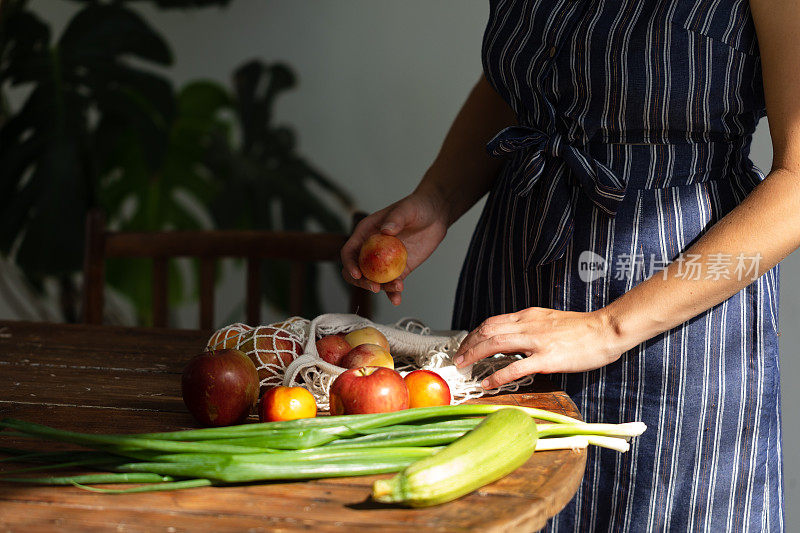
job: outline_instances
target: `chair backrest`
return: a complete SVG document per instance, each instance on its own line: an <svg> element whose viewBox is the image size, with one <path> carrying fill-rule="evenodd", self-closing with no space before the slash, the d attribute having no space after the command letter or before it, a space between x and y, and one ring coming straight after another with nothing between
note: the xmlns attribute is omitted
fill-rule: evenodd
<svg viewBox="0 0 800 533"><path fill-rule="evenodd" d="M168 313L168 259L183 257L200 258L199 290L200 300L200 329L211 330L213 325L215 262L222 258L245 258L247 263L246 292L246 322L255 326L260 320L261 287L260 270L263 259L282 259L290 261L289 312L293 315L301 315L305 289L306 266L308 262L339 262L339 249L349 236L343 234L294 232L205 230L201 231L131 232L110 232L106 230L104 213L94 209L87 216L84 266L83 307L84 324L101 324L103 319L105 275L105 259L114 257L149 258L153 259L153 326L166 328ZM370 319L371 313L369 291L351 286L349 311ZM362 212L354 215L354 224L363 217Z"/></svg>

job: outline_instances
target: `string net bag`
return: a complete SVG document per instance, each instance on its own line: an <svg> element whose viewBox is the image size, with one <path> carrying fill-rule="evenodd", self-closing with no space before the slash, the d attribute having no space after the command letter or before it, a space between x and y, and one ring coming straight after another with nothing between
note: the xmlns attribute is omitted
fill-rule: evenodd
<svg viewBox="0 0 800 533"><path fill-rule="evenodd" d="M288 365L303 353L309 321L300 317L293 317L284 321L271 324L254 327L241 323L236 323L222 328L214 333L206 345L206 350L237 349L249 356L256 366L260 382L260 393L263 394L268 388L282 384Z"/></svg>
<svg viewBox="0 0 800 533"><path fill-rule="evenodd" d="M261 381L262 392L268 387L277 385L302 386L311 392L321 410L329 409L328 396L331 383L345 369L322 360L316 349L316 341L325 335L344 334L366 327L374 327L386 337L395 363L395 368L402 376L418 368L437 372L449 385L453 405L489 394L516 392L520 387L533 383L533 376L528 376L495 389L485 390L480 385L481 381L499 369L522 357L518 355L498 354L461 369L456 368L452 358L468 332L461 330L434 331L417 319L405 318L392 325L379 324L354 314L323 314L311 320L295 317L282 322L253 328L244 324L234 324L218 331L209 340L208 349L237 348L254 358Z"/></svg>

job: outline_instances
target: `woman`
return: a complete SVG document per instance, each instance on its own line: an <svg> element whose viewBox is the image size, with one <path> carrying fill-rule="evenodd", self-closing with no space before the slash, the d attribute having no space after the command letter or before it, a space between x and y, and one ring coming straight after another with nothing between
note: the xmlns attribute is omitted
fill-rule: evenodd
<svg viewBox="0 0 800 533"><path fill-rule="evenodd" d="M363 220L342 250L343 274L351 283L376 291L383 289L394 304L400 304L404 278L432 253L454 221L488 191L488 198L471 243L459 281L452 327L471 330L456 356L461 367L496 353L520 353L527 356L496 372L482 384L489 389L532 373L548 373L573 398L587 422L645 421L650 428L626 455L592 448L581 488L572 502L547 525L553 531L659 530L700 531L783 530L778 352L778 262L800 245L800 105L795 93L800 84L800 12L792 0L626 0L615 2L563 0L493 0L483 43L484 72L454 122L436 159L412 194ZM409 251L408 267L401 278L380 287L362 277L355 260L364 238L377 231L401 237ZM751 133L767 109L774 153L773 167L766 179L748 158Z"/></svg>

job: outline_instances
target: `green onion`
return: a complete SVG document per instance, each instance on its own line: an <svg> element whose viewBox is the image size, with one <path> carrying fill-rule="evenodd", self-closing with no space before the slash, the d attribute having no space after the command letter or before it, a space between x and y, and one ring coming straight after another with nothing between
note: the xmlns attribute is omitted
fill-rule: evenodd
<svg viewBox="0 0 800 533"><path fill-rule="evenodd" d="M138 487L126 489L113 489L89 487L77 482L71 484L84 490L108 494L121 494L178 490L207 486L214 484L210 480L202 479L187 480L163 483L155 483Z"/></svg>
<svg viewBox="0 0 800 533"><path fill-rule="evenodd" d="M573 424L569 425L565 424L539 424L539 434L540 438L545 438L550 436L573 435L596 435L612 437L624 437L628 438L641 435L646 429L646 425L640 422L632 422L634 423L612 424Z"/></svg>
<svg viewBox="0 0 800 533"><path fill-rule="evenodd" d="M170 477L151 473L115 473L111 474L90 474L58 477L24 478L13 478L1 477L0 481L35 484L52 485L93 484L137 483L144 483L167 482L174 480Z"/></svg>
<svg viewBox="0 0 800 533"><path fill-rule="evenodd" d="M0 427L9 427L44 439L96 447L100 445L123 446L133 446L143 449L166 451L224 452L229 453L256 453L264 450L262 448L220 445L192 442L174 442L151 439L111 435L95 435L54 429L46 426L10 419L0 420Z"/></svg>
<svg viewBox="0 0 800 533"><path fill-rule="evenodd" d="M269 480L321 478L398 472L419 460L426 458L463 439L486 420L485 416L506 409L504 416L521 417L520 412L537 419L552 422L539 425L535 450L587 447L589 443L622 451L628 450L627 439L639 435L645 428L643 424L587 424L566 416L537 409L499 405L461 405L412 409L396 412L365 415L326 416L310 419L169 432L122 435L72 432L12 419L0 420L0 436L19 435L30 438L70 443L88 448L93 451L35 452L13 448L0 448L0 452L12 456L1 461L45 463L37 466L6 472L6 480L16 482L75 486L86 490L118 494L179 489L222 484ZM8 474L91 465L108 473L71 476L12 477ZM87 486L105 483L141 483L145 485L126 489L108 489Z"/></svg>
<svg viewBox="0 0 800 533"><path fill-rule="evenodd" d="M272 422L245 424L238 426L169 432L139 434L134 437L147 439L191 441L244 437L247 433L289 429L293 430L330 427L346 425L354 429L366 429L415 421L436 419L486 415L503 408L519 409L537 419L560 423L578 424L582 421L567 416L539 409L515 406L482 404L462 404L458 405L416 408L387 413L356 415L326 416L282 422Z"/></svg>
<svg viewBox="0 0 800 533"><path fill-rule="evenodd" d="M55 469L63 469L72 468L80 466L97 466L107 464L114 464L119 462L119 457L98 457L94 459L86 459L41 465L37 466L1 472L3 475L24 473Z"/></svg>
<svg viewBox="0 0 800 533"><path fill-rule="evenodd" d="M582 435L580 435L567 437L540 439L536 441L536 451L545 451L571 449L575 450L587 448L589 443L587 437Z"/></svg>
<svg viewBox="0 0 800 533"><path fill-rule="evenodd" d="M344 448L369 448L376 445L385 446L433 446L447 444L465 434L469 430L462 430L456 429L448 431L435 431L427 430L419 432L408 431L406 432L394 432L379 434L367 435L363 437L348 439L343 439L330 443L321 449Z"/></svg>
<svg viewBox="0 0 800 533"><path fill-rule="evenodd" d="M284 457L279 460L270 460L273 454L265 454L256 462L243 460L240 456L229 456L220 460L181 462L147 462L123 464L117 467L120 471L135 472L148 472L181 477L198 477L232 483L266 480L319 478L366 475L399 471L420 458L430 456L438 450L427 448L379 448L368 450L349 450L354 453L313 457Z"/></svg>
<svg viewBox="0 0 800 533"><path fill-rule="evenodd" d="M103 452L91 451L68 451L46 452L35 452L31 453L27 451L13 448L0 448L0 453L4 453L11 456L6 458L0 459L0 462L27 463L57 463L87 459L93 459ZM112 457L109 453L107 457Z"/></svg>
<svg viewBox="0 0 800 533"><path fill-rule="evenodd" d="M402 433L406 432L429 431L433 432L441 430L449 431L452 430L467 430L472 429L481 422L484 418L464 418L430 423L418 424L399 424L375 428L353 429L354 434L363 435L381 434L391 432Z"/></svg>
<svg viewBox="0 0 800 533"><path fill-rule="evenodd" d="M590 444L615 450L623 453L629 451L630 445L624 439L612 437L592 435L587 435L586 438L588 443Z"/></svg>
<svg viewBox="0 0 800 533"><path fill-rule="evenodd" d="M295 450L320 446L333 441L338 438L355 434L353 430L346 426L332 426L334 427L303 429L298 431L284 430L266 431L257 435L235 438L217 439L206 441L211 445L217 447L221 446L254 447L262 450Z"/></svg>

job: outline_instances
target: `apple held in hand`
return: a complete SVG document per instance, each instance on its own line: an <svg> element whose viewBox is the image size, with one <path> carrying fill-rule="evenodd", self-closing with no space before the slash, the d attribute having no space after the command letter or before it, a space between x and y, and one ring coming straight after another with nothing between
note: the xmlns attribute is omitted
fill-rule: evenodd
<svg viewBox="0 0 800 533"><path fill-rule="evenodd" d="M186 366L182 376L182 395L187 408L197 421L206 426L225 426L241 422L246 419L258 398L259 382L257 370L251 359L239 350L226 349L222 350L205 352L192 358Z"/></svg>
<svg viewBox="0 0 800 533"><path fill-rule="evenodd" d="M301 387L294 387L278 386L270 389L262 396L259 406L259 418L261 422L286 421L304 418L314 418L318 412L314 396L307 390Z"/></svg>
<svg viewBox="0 0 800 533"><path fill-rule="evenodd" d="M345 335L345 339L349 344L352 349L362 344L376 344L382 347L387 351L390 351L389 343L385 336L377 329L373 327L365 327L350 332Z"/></svg>
<svg viewBox="0 0 800 533"><path fill-rule="evenodd" d="M382 367L394 369L394 362L391 354L380 346L373 344L361 344L349 351L340 361L339 366L350 369L365 367Z"/></svg>
<svg viewBox="0 0 800 533"><path fill-rule="evenodd" d="M330 411L331 415L352 414L363 414L389 412L402 410L409 408L409 399L408 390L404 381L400 374L394 370L382 367L364 367L345 371L336 378L330 388Z"/></svg>
<svg viewBox="0 0 800 533"><path fill-rule="evenodd" d="M377 283L387 283L395 279L402 274L406 266L407 256L407 251L401 240L393 236L380 234L374 234L367 239L361 247L358 260L359 268L366 278Z"/></svg>
<svg viewBox="0 0 800 533"><path fill-rule="evenodd" d="M352 348L343 335L339 334L324 336L316 341L316 348L319 355L324 361L334 365L341 366L340 361Z"/></svg>
<svg viewBox="0 0 800 533"><path fill-rule="evenodd" d="M438 374L432 371L426 370L415 370L406 375L404 378L409 391L409 404L410 408L436 406L443 406L450 405L451 401L451 394L449 386L445 380Z"/></svg>

